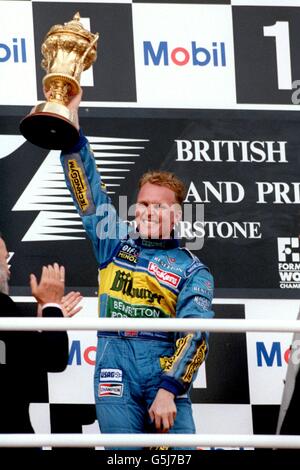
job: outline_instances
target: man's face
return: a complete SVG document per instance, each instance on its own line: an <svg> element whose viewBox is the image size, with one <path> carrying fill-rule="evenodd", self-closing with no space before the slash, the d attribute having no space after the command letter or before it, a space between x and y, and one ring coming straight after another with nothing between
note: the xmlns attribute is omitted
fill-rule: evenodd
<svg viewBox="0 0 300 470"><path fill-rule="evenodd" d="M176 202L175 193L171 189L150 183L145 183L141 188L138 194L135 214L137 227L142 237L155 239L160 238L169 238L170 234L174 227L175 223L179 221L181 216L181 210L180 205Z"/></svg>
<svg viewBox="0 0 300 470"><path fill-rule="evenodd" d="M10 277L10 271L8 266L8 262L9 254L7 250L6 245L3 239L1 237L0 240L0 265L1 263L3 267L4 265L5 271L6 269L8 280Z"/></svg>

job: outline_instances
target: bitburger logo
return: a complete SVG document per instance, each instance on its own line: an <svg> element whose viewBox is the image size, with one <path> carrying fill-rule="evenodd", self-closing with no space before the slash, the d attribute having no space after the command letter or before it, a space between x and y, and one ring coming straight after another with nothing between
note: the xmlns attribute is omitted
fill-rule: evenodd
<svg viewBox="0 0 300 470"><path fill-rule="evenodd" d="M115 275L111 288L112 291L121 292L125 295L134 298L147 299L149 303L153 303L156 299L159 304L163 298L163 296L159 294L153 292L146 288L138 288L133 286L133 279L130 273L126 273L125 271L118 270Z"/></svg>

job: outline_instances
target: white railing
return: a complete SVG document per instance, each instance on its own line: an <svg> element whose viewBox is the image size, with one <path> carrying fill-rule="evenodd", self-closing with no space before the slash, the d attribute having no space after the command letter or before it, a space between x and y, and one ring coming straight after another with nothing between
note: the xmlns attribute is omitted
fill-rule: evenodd
<svg viewBox="0 0 300 470"><path fill-rule="evenodd" d="M300 436L223 434L91 434L0 434L0 447L96 447L103 446L107 448L114 447L131 447L137 443L138 447L156 447L160 446L177 447L234 447L300 449ZM0 322L0 331L18 331L43 330L54 331L77 330L128 331L191 331L234 332L265 331L272 332L300 332L300 320L289 321L269 320L215 319L158 319L154 319L84 318L21 318L1 317Z"/></svg>
<svg viewBox="0 0 300 470"><path fill-rule="evenodd" d="M177 319L144 319L136 318L132 319L126 318L46 318L35 317L33 318L15 317L2 317L0 320L0 331L14 331L21 330L25 331L36 330L63 331L68 330L131 331L129 330L142 331L199 331L222 332L255 332L259 331L278 332L300 332L300 320L269 320L221 319L201 319L197 318Z"/></svg>
<svg viewBox="0 0 300 470"><path fill-rule="evenodd" d="M156 447L160 446L193 448L200 447L227 447L260 448L282 448L287 449L296 448L300 448L300 436L243 435L241 434L197 434L193 435L181 434L22 434L0 435L0 447L94 447L103 446L107 448L112 447Z"/></svg>

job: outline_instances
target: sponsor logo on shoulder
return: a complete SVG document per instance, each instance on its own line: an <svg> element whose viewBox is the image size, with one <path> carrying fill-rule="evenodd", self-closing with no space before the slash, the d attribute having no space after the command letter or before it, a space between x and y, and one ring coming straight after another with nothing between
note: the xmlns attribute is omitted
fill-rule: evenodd
<svg viewBox="0 0 300 470"><path fill-rule="evenodd" d="M181 279L181 277L175 274L161 269L156 263L150 262L148 268L149 272L154 274L157 279L162 282L176 288L178 285Z"/></svg>
<svg viewBox="0 0 300 470"><path fill-rule="evenodd" d="M98 391L98 397L106 397L110 396L117 397L122 397L123 395L123 384L104 383L100 382L99 384Z"/></svg>
<svg viewBox="0 0 300 470"><path fill-rule="evenodd" d="M114 369L110 368L112 369L101 369L100 372L100 382L105 381L105 382L110 381L122 382L122 370L118 369Z"/></svg>
<svg viewBox="0 0 300 470"><path fill-rule="evenodd" d="M191 275L194 271L198 270L199 268L203 266L203 264L198 260L194 260L191 265L187 268L186 273L187 276Z"/></svg>

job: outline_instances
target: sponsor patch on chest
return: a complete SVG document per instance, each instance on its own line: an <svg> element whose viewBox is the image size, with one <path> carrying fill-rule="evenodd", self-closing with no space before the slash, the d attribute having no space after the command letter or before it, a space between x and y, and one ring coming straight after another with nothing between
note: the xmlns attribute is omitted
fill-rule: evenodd
<svg viewBox="0 0 300 470"><path fill-rule="evenodd" d="M181 277L175 274L165 270L161 269L156 263L150 262L148 267L148 271L153 274L155 275L155 276L159 281L169 285L174 288L178 287L178 285L181 279Z"/></svg>
<svg viewBox="0 0 300 470"><path fill-rule="evenodd" d="M136 264L138 260L139 249L135 247L133 247L127 244L124 244L119 251L116 256L116 259L122 260L127 262L131 264Z"/></svg>

